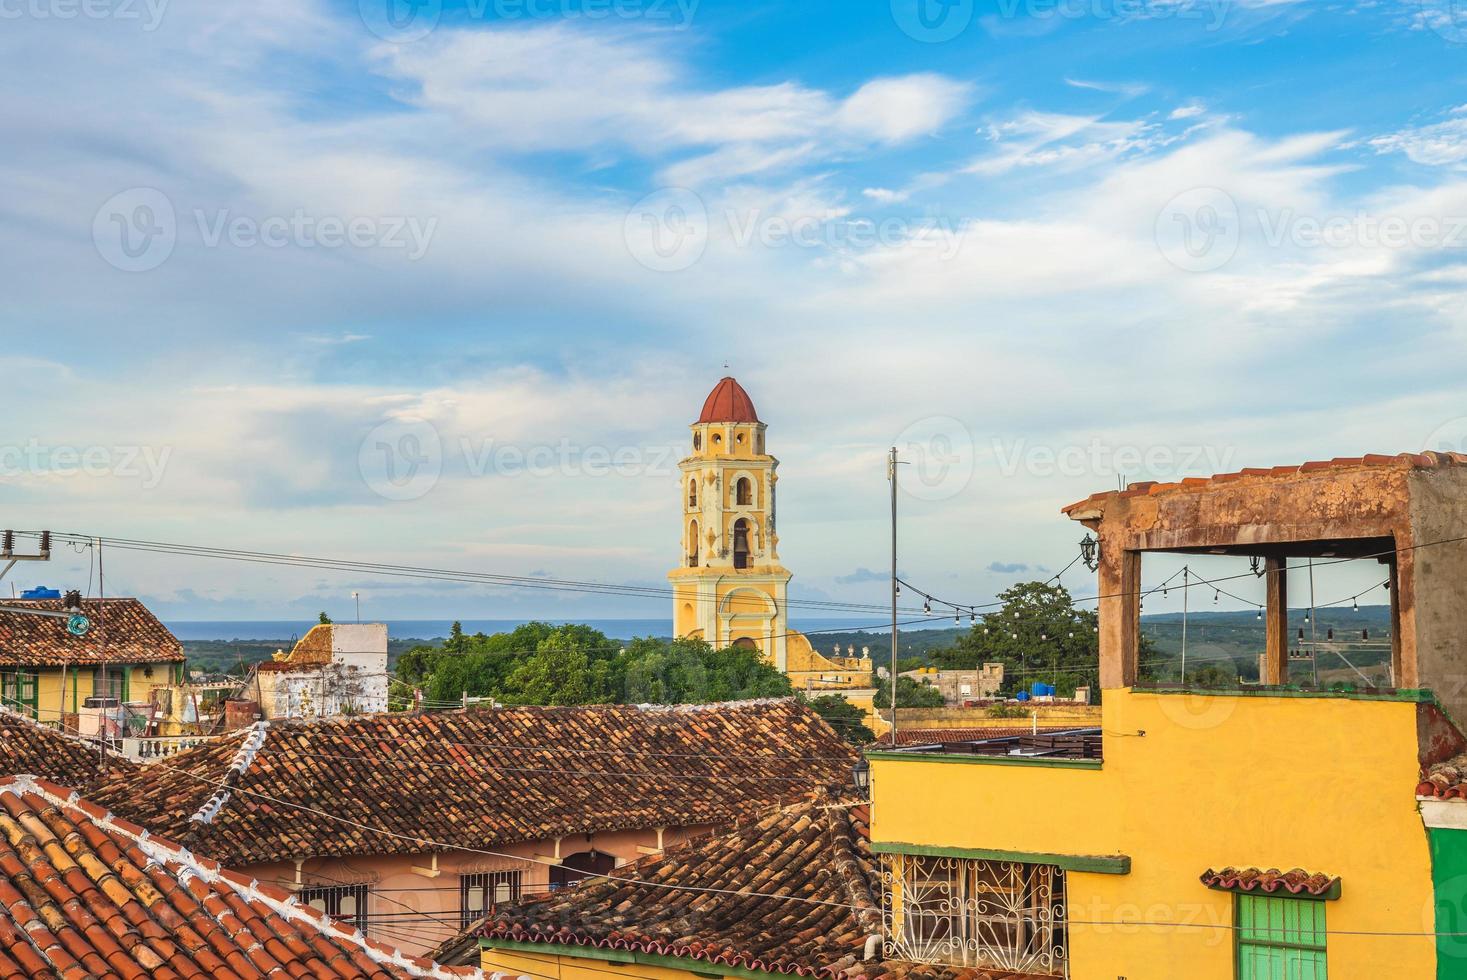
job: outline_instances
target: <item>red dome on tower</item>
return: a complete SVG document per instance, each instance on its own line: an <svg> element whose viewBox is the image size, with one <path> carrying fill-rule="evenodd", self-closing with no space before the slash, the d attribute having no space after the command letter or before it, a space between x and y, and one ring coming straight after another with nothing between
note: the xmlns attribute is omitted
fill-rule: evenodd
<svg viewBox="0 0 1467 980"><path fill-rule="evenodd" d="M756 423L760 421L750 397L738 382L732 377L724 377L715 387L705 401L698 423Z"/></svg>

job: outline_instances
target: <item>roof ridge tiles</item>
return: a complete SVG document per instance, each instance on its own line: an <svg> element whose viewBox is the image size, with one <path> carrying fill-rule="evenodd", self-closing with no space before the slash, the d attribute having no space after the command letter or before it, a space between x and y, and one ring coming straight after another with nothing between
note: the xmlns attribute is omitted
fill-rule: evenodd
<svg viewBox="0 0 1467 980"><path fill-rule="evenodd" d="M141 827L107 812L89 801L82 800L76 791L25 774L0 778L0 798L12 795L23 802L28 795L55 809L63 819L73 822L79 816L106 834L115 835L133 843L140 855L156 866L169 868L183 886L194 880L206 888L222 887L247 905L260 904L289 923L302 925L317 933L333 935L362 953L373 965L400 975L448 980L452 978L491 979L478 968L449 968L364 937L358 930L340 925L321 911L304 904L285 890L262 884L254 878L224 868L218 861L194 854L174 842L151 835ZM353 961L347 949L339 946L332 955ZM354 969L341 975L354 977L367 975L354 963ZM237 950L232 955L242 956L247 964L251 959Z"/></svg>
<svg viewBox="0 0 1467 980"><path fill-rule="evenodd" d="M1061 512L1070 513L1105 499L1147 495L1154 496L1171 492L1194 491L1244 478L1286 477L1360 467L1398 466L1413 469L1427 469L1445 466L1467 466L1467 454L1455 452L1426 451L1418 453L1405 452L1391 455L1370 453L1352 457L1339 457L1271 467L1252 467L1200 477L1185 477L1171 481L1140 481L1129 484L1122 490L1099 491L1063 508Z"/></svg>

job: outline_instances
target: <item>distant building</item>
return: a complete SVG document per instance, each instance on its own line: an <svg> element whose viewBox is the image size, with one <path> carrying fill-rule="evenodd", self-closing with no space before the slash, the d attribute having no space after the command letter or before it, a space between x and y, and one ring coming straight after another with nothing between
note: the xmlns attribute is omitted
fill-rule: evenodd
<svg viewBox="0 0 1467 980"><path fill-rule="evenodd" d="M62 599L7 600L0 610L0 704L42 722L95 733L105 727L109 734L121 734L119 727L134 723L145 729L151 714L152 692L182 680L186 658L181 643L139 600L132 598L82 599L81 612L90 622L90 629L80 637L69 632L65 620L15 610L63 611ZM123 705L137 706L135 711L121 712Z"/></svg>
<svg viewBox="0 0 1467 980"><path fill-rule="evenodd" d="M938 688L948 706L960 706L969 701L990 700L1000 697L1004 680L1004 665L1000 663L985 663L981 668L948 670L926 669L905 672L902 676L908 677L919 683Z"/></svg>
<svg viewBox="0 0 1467 980"><path fill-rule="evenodd" d="M692 424L691 455L681 461L682 559L668 577L674 592L674 635L699 638L716 647L737 646L758 650L800 690L824 691L869 688L872 665L869 656L825 656L817 652L805 636L789 627L788 586L793 575L779 562L776 523L777 460L766 452L766 429L746 392L734 378L726 377L710 392L698 420Z"/></svg>
<svg viewBox="0 0 1467 980"><path fill-rule="evenodd" d="M267 720L328 718L385 712L388 705L388 637L386 624L322 624L314 627L287 653L277 653L274 659L257 665L254 687L245 685L245 696L255 696L263 717Z"/></svg>
<svg viewBox="0 0 1467 980"><path fill-rule="evenodd" d="M155 765L105 777L90 794L98 803L164 836L172 836L261 882L279 886L372 935L389 939L412 952L427 952L502 904L606 873L669 845L765 815L816 785L849 782L856 752L805 705L788 699L700 706L511 708L416 714L388 713L325 721L262 722Z"/></svg>

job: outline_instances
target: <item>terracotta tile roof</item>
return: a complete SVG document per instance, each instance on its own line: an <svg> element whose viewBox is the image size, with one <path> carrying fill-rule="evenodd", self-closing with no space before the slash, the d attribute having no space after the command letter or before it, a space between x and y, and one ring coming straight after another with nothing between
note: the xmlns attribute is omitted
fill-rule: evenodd
<svg viewBox="0 0 1467 980"><path fill-rule="evenodd" d="M1312 874L1299 869L1282 872L1277 869L1261 870L1257 868L1247 868L1241 869L1229 867L1220 871L1208 870L1201 877L1201 882L1208 887L1220 890L1249 893L1298 895L1305 894L1321 898L1332 893L1337 896L1342 883L1339 878L1317 873Z"/></svg>
<svg viewBox="0 0 1467 980"><path fill-rule="evenodd" d="M171 978L340 978L483 977L478 970L448 968L407 956L298 903L285 890L256 883L113 816L54 783L27 777L0 779L0 978Z"/></svg>
<svg viewBox="0 0 1467 980"><path fill-rule="evenodd" d="M92 628L85 636L77 637L67 632L64 620L0 610L0 667L42 667L83 666L107 663L131 664L181 662L186 659L181 644L141 602L132 598L82 600L82 612L92 621ZM62 611L64 601L58 600L5 600L4 605Z"/></svg>
<svg viewBox="0 0 1467 980"><path fill-rule="evenodd" d="M296 857L428 852L449 847L491 850L497 845L603 831L674 826L725 825L807 792L812 785L849 782L855 751L807 707L790 699L704 706L654 707L618 706L486 709L428 714L389 713L339 720L262 724L132 773L108 777L93 791L99 803L234 865ZM194 820L207 807L215 812L206 820Z"/></svg>
<svg viewBox="0 0 1467 980"><path fill-rule="evenodd" d="M1429 451L1421 453L1404 453L1393 455L1367 454L1361 457L1344 457L1269 468L1250 468L1203 478L1189 478L1174 482L1145 482L1131 483L1124 492L1115 490L1099 492L1061 509L1063 513L1070 514L1107 499L1148 495L1152 496L1177 492L1197 492L1240 480L1260 480L1282 478L1325 471L1379 467L1411 469L1467 465L1467 454Z"/></svg>
<svg viewBox="0 0 1467 980"><path fill-rule="evenodd" d="M799 805L783 808L736 830L689 842L615 872L614 877L588 880L573 888L503 909L468 933L483 938L545 944L547 951L575 955L575 948L607 948L667 956L719 965L778 974L850 978L913 976L970 980L1026 977L1016 973L862 961L868 938L881 933L880 871L869 846L868 809L820 792Z"/></svg>
<svg viewBox="0 0 1467 980"><path fill-rule="evenodd" d="M0 711L0 776L24 774L34 775L71 786L86 787L98 779L100 762L98 751L93 745L8 711ZM133 763L113 757L108 760L109 767L130 771L135 768Z"/></svg>
<svg viewBox="0 0 1467 980"><path fill-rule="evenodd" d="M1416 791L1417 797L1431 797L1441 799L1467 799L1467 754L1462 754L1446 761L1434 764L1424 771Z"/></svg>

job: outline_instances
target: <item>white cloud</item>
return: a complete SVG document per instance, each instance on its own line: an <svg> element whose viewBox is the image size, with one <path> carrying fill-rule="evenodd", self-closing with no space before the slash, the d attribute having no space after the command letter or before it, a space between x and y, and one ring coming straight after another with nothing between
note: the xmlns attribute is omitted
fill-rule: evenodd
<svg viewBox="0 0 1467 980"><path fill-rule="evenodd" d="M943 76L929 73L874 80L865 84L844 102L837 115L837 125L848 132L888 143L902 142L937 131L961 111L972 90L971 86L956 82Z"/></svg>
<svg viewBox="0 0 1467 980"><path fill-rule="evenodd" d="M1381 154L1399 152L1415 163L1432 166L1459 167L1467 162L1467 106L1459 106L1451 112L1450 117L1438 123L1408 128L1368 140L1367 144Z"/></svg>
<svg viewBox="0 0 1467 980"><path fill-rule="evenodd" d="M973 161L967 168L968 172L985 176L993 176L1022 168L1054 167L1079 168L1133 153L1147 151L1164 144L1168 140L1156 125L1141 120L1107 121L1101 117L1031 111L988 125L986 133L996 150Z"/></svg>
<svg viewBox="0 0 1467 980"><path fill-rule="evenodd" d="M1199 103L1191 103L1178 107L1169 114L1168 118L1172 120L1182 120L1192 118L1203 115L1206 111L1206 107Z"/></svg>

